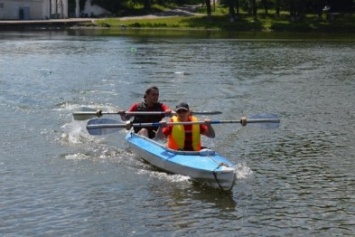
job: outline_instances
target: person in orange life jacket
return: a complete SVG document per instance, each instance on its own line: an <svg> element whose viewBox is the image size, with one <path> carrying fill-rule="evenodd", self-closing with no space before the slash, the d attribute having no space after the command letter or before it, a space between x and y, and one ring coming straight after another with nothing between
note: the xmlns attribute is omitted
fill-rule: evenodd
<svg viewBox="0 0 355 237"><path fill-rule="evenodd" d="M211 120L209 119L204 120L205 124L176 125L167 125L165 121L161 122L158 130L156 135L156 139L163 139L167 137L168 139L167 147L176 150L197 151L201 150L201 134L211 138L215 138L215 132L211 124ZM186 122L199 121L196 117L192 116L188 104L183 102L184 103L179 103L176 107L177 116L173 116L170 121L173 122Z"/></svg>
<svg viewBox="0 0 355 237"><path fill-rule="evenodd" d="M144 115L134 116L132 123L148 123L159 122L166 116L170 116L172 112L168 105L159 102L159 89L155 86L150 86L145 92L143 99L143 101L132 104L128 111L130 112L141 111L161 111L165 112L165 115ZM139 134L150 138L154 138L156 131L159 127L155 127L149 126L151 127L134 127L134 132ZM123 110L119 110L117 114L120 114L122 120L125 121L130 120L131 116L127 114Z"/></svg>

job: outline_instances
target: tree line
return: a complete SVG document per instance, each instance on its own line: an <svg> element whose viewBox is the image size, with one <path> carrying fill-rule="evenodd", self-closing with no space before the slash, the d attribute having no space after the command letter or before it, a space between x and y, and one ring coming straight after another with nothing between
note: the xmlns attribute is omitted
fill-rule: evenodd
<svg viewBox="0 0 355 237"><path fill-rule="evenodd" d="M274 10L276 16L280 16L281 11L289 12L289 15L295 19L300 19L306 14L316 14L320 16L323 12L328 13L334 12L341 13L349 12L349 13L354 11L355 1L353 0L220 0L220 3L228 7L229 11L229 14L232 19L236 19L240 12L242 10L253 16L255 18L257 18L258 10L261 9L265 15L268 15L270 10Z"/></svg>
<svg viewBox="0 0 355 237"><path fill-rule="evenodd" d="M290 16L296 18L300 18L306 14L312 13L320 15L325 12L335 12L339 13L352 12L354 11L355 0L89 0L93 5L97 5L107 10L116 15L123 10L132 9L138 5L142 6L145 11L149 12L155 4L163 6L175 6L199 4L203 4L206 8L207 16L212 17L212 6L217 3L228 8L228 13L231 20L236 20L240 14L241 11L245 12L251 15L255 18L257 18L260 9L267 16L272 9L276 16L279 16L281 12L289 12ZM83 9L85 4L86 0L80 0L80 9ZM75 4L75 0L69 0L69 4Z"/></svg>

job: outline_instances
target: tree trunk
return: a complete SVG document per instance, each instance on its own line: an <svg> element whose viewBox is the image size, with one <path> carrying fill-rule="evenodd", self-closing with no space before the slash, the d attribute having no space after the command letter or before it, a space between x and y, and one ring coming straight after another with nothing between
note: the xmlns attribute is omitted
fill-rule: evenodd
<svg viewBox="0 0 355 237"><path fill-rule="evenodd" d="M49 0L49 19L53 18L52 17L52 0Z"/></svg>
<svg viewBox="0 0 355 237"><path fill-rule="evenodd" d="M151 0L145 0L144 3L144 9L146 10L150 10L151 8Z"/></svg>
<svg viewBox="0 0 355 237"><path fill-rule="evenodd" d="M252 11L254 19L257 19L257 9L256 0L252 0Z"/></svg>
<svg viewBox="0 0 355 237"><path fill-rule="evenodd" d="M239 17L240 11L239 7L240 8L239 0L235 0L235 7L237 10L237 14Z"/></svg>
<svg viewBox="0 0 355 237"><path fill-rule="evenodd" d="M279 17L280 15L280 4L281 6L280 1L282 0L276 0L275 2L275 6L276 16Z"/></svg>
<svg viewBox="0 0 355 237"><path fill-rule="evenodd" d="M235 2L234 1L236 0L229 0L229 12L230 22L234 22L236 20L236 16L234 8L235 6L234 7Z"/></svg>
<svg viewBox="0 0 355 237"><path fill-rule="evenodd" d="M211 18L211 4L210 0L205 0L207 13L207 18Z"/></svg>
<svg viewBox="0 0 355 237"><path fill-rule="evenodd" d="M58 19L58 0L56 0L55 3L55 19Z"/></svg>
<svg viewBox="0 0 355 237"><path fill-rule="evenodd" d="M267 0L262 0L263 7L266 15L268 15L268 9Z"/></svg>

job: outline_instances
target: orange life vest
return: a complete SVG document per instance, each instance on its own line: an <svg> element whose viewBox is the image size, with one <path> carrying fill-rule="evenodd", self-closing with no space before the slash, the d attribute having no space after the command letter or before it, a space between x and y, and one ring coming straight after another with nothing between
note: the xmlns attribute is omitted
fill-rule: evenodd
<svg viewBox="0 0 355 237"><path fill-rule="evenodd" d="M176 150L184 150L185 140L185 130L184 125L173 125L171 133L169 136L167 146L168 148ZM192 127L192 138L192 146L195 152L201 150L200 129L200 125L198 124L193 124ZM197 121L199 120L195 117L193 116L189 116L189 121ZM179 122L178 117L174 116L171 119L172 122Z"/></svg>

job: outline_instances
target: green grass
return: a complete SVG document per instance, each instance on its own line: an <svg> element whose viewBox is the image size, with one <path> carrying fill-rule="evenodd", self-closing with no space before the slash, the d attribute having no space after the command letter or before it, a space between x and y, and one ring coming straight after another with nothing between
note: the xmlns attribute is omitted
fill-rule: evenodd
<svg viewBox="0 0 355 237"><path fill-rule="evenodd" d="M122 20L119 18L109 18L101 20L96 20L96 24L100 26L119 27L141 28L190 28L188 24L183 22L184 20L180 17L171 17L167 18L144 19L142 19Z"/></svg>
<svg viewBox="0 0 355 237"><path fill-rule="evenodd" d="M276 17L273 11L269 11L269 15L266 15L262 12L259 13L256 19L249 15L243 12L239 15L237 20L231 23L228 16L228 11L226 8L216 7L216 10L212 14L212 18L207 18L205 9L201 9L197 12L204 14L202 16L184 17L165 17L146 19L136 19L124 20L120 18L107 18L94 21L97 26L115 28L144 28L167 29L215 30L226 31L279 31L302 32L307 32L311 31L320 32L351 32L355 33L355 16L353 15L343 16L330 21L325 20L325 16L321 20L315 15L308 15L296 21L291 21L288 13L282 12L280 16ZM162 11L167 9L155 7L155 13L158 9Z"/></svg>
<svg viewBox="0 0 355 237"><path fill-rule="evenodd" d="M210 20L205 16L199 16L197 17L173 17L150 19L142 19L122 20L118 18L109 18L101 20L97 20L96 23L99 26L116 28L114 27L129 28L163 28L167 29L172 28L201 30L201 29L216 30L224 30L228 31L239 30L245 31L252 30L262 30L262 25L260 21L249 20L247 19L242 19L231 24L226 16L213 16Z"/></svg>

